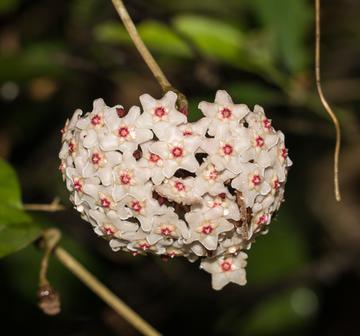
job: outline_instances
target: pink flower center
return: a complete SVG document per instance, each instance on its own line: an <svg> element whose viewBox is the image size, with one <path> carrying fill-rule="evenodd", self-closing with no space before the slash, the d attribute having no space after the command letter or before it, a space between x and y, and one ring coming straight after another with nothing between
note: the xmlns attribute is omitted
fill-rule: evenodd
<svg viewBox="0 0 360 336"><path fill-rule="evenodd" d="M280 187L280 183L278 179L276 178L273 183L273 187L275 190L276 192Z"/></svg>
<svg viewBox="0 0 360 336"><path fill-rule="evenodd" d="M203 225L201 231L202 233L207 235L212 233L213 232L213 228L211 224L206 224L208 225Z"/></svg>
<svg viewBox="0 0 360 336"><path fill-rule="evenodd" d="M101 155L98 153L93 153L91 160L94 165L96 165L100 163L101 159Z"/></svg>
<svg viewBox="0 0 360 336"><path fill-rule="evenodd" d="M167 236L171 235L172 231L172 229L168 227L164 227L162 228L161 229L161 234L165 236Z"/></svg>
<svg viewBox="0 0 360 336"><path fill-rule="evenodd" d="M267 215L261 215L258 220L257 223L258 225L262 225L266 223L268 219Z"/></svg>
<svg viewBox="0 0 360 336"><path fill-rule="evenodd" d="M128 136L129 135L129 131L128 127L122 127L118 130L118 134L119 136L124 138Z"/></svg>
<svg viewBox="0 0 360 336"><path fill-rule="evenodd" d="M220 265L222 271L225 272L231 271L232 265L233 264L229 261L225 260L226 261L222 261Z"/></svg>
<svg viewBox="0 0 360 336"><path fill-rule="evenodd" d="M264 140L261 136L257 136L255 140L256 146L259 147L263 147L264 145Z"/></svg>
<svg viewBox="0 0 360 336"><path fill-rule="evenodd" d="M166 254L168 255L167 256L171 258L177 257L175 256L177 255L176 252L170 252Z"/></svg>
<svg viewBox="0 0 360 336"><path fill-rule="evenodd" d="M215 208L221 206L222 204L222 202L216 201L212 201L214 202L210 202L210 204L209 204L211 208Z"/></svg>
<svg viewBox="0 0 360 336"><path fill-rule="evenodd" d="M101 122L101 117L97 114L91 118L91 124L94 126L96 126L100 124Z"/></svg>
<svg viewBox="0 0 360 336"><path fill-rule="evenodd" d="M251 182L252 182L254 186L258 186L261 182L261 177L258 175L253 175L252 180L251 178Z"/></svg>
<svg viewBox="0 0 360 336"><path fill-rule="evenodd" d="M78 179L74 179L74 181L73 185L74 189L78 192L81 192L82 190L82 184L80 180Z"/></svg>
<svg viewBox="0 0 360 336"><path fill-rule="evenodd" d="M233 152L233 147L229 144L225 144L222 148L224 155L227 155L228 156L232 154Z"/></svg>
<svg viewBox="0 0 360 336"><path fill-rule="evenodd" d="M131 177L128 173L123 173L121 174L120 175L120 180L121 184L126 185L130 184L132 178Z"/></svg>
<svg viewBox="0 0 360 336"><path fill-rule="evenodd" d="M157 107L156 109L155 107L154 114L154 115L160 118L164 117L167 113L166 109L163 107Z"/></svg>
<svg viewBox="0 0 360 336"><path fill-rule="evenodd" d="M119 117L119 118L123 118L126 114L126 112L124 108L123 107L120 107L116 108L116 111Z"/></svg>
<svg viewBox="0 0 360 336"><path fill-rule="evenodd" d="M269 119L265 118L264 120L263 118L263 124L264 128L269 130L271 127L271 121Z"/></svg>
<svg viewBox="0 0 360 336"><path fill-rule="evenodd" d="M210 171L209 175L209 179L214 180L216 180L217 179L219 174L217 170L215 169L214 169Z"/></svg>
<svg viewBox="0 0 360 336"><path fill-rule="evenodd" d="M177 158L182 157L183 155L183 148L182 148L178 146L177 146L173 148L171 152L174 157Z"/></svg>
<svg viewBox="0 0 360 336"><path fill-rule="evenodd" d="M115 232L113 228L109 226L105 227L104 230L105 234L109 235L113 235Z"/></svg>
<svg viewBox="0 0 360 336"><path fill-rule="evenodd" d="M190 136L194 133L190 130L187 130L183 131L183 136Z"/></svg>
<svg viewBox="0 0 360 336"><path fill-rule="evenodd" d="M68 150L70 154L75 152L76 145L75 144L73 141L70 141L68 145Z"/></svg>
<svg viewBox="0 0 360 336"><path fill-rule="evenodd" d="M146 242L142 243L140 243L139 246L140 249L144 250L144 251L149 249L151 246L151 245Z"/></svg>
<svg viewBox="0 0 360 336"><path fill-rule="evenodd" d="M232 113L230 109L228 108L223 108L220 113L221 113L222 118L225 119L229 119L231 117Z"/></svg>
<svg viewBox="0 0 360 336"><path fill-rule="evenodd" d="M135 200L137 201L133 201L131 205L131 206L134 211L139 213L141 211L142 207L139 201Z"/></svg>
<svg viewBox="0 0 360 336"><path fill-rule="evenodd" d="M150 153L149 160L149 161L153 163L157 163L160 159L160 156L156 154L152 153Z"/></svg>
<svg viewBox="0 0 360 336"><path fill-rule="evenodd" d="M101 198L101 201L100 199L102 207L107 208L109 208L111 204L110 200L108 198L105 197Z"/></svg>
<svg viewBox="0 0 360 336"><path fill-rule="evenodd" d="M281 149L281 155L283 159L286 159L288 155L288 149L284 147L284 148Z"/></svg>
<svg viewBox="0 0 360 336"><path fill-rule="evenodd" d="M180 191L185 191L186 189L185 185L183 183L179 181L175 182L175 188L178 190L176 191L182 192Z"/></svg>

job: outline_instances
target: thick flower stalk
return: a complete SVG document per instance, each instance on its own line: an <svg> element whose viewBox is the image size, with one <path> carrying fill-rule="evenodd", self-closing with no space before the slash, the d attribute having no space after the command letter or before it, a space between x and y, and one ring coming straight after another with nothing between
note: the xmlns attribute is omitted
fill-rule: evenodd
<svg viewBox="0 0 360 336"><path fill-rule="evenodd" d="M177 95L169 90L159 101L146 94L140 96L141 107L134 106L127 113L121 105L108 108L102 99L95 100L92 111L84 114L78 109L63 129L62 147L59 156L61 160L60 170L71 194L70 199L83 218L90 223L97 234L108 240L112 249L126 251L135 255L151 253L168 258L183 256L192 261L201 258L200 267L212 275L213 288L219 290L231 281L243 286L246 282L246 251L259 234L266 233L273 214L278 210L282 202L288 168L291 164L284 142L284 135L274 129L261 107L256 106L252 112L245 104L234 104L230 96L224 91L217 91L214 103L200 102L199 108L205 116L195 123L188 123L186 116L176 108Z"/></svg>

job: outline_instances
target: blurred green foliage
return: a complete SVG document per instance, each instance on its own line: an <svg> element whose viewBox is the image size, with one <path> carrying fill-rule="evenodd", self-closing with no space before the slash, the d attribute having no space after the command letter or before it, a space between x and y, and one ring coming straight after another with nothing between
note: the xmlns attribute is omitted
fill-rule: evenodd
<svg viewBox="0 0 360 336"><path fill-rule="evenodd" d="M41 233L39 226L32 221L31 217L26 214L22 209L19 183L15 173L9 165L4 161L0 159L0 183L1 187L0 192L0 257L2 257L17 251L34 241Z"/></svg>
<svg viewBox="0 0 360 336"><path fill-rule="evenodd" d="M313 15L308 3L309 2L296 0L275 0L271 1L255 0L247 0L245 1L254 12L264 29L272 38L272 45L268 45L273 54L273 58L283 65L286 70L293 74L303 71L308 63L308 54L304 47L304 41L309 30Z"/></svg>

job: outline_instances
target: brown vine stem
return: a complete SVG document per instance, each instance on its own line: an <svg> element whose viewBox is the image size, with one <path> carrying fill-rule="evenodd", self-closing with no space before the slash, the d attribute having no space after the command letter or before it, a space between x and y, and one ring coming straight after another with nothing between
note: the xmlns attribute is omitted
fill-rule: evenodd
<svg viewBox="0 0 360 336"><path fill-rule="evenodd" d="M49 260L52 253L54 249L58 243L61 237L60 231L56 229L48 229L43 232L42 240L41 238L40 242L40 246L44 251L40 266L39 279L39 288L38 293L39 303L39 307L45 314L52 315L57 315L60 311L60 300L59 295L56 291L50 284L47 278L47 273L49 264Z"/></svg>
<svg viewBox="0 0 360 336"><path fill-rule="evenodd" d="M147 65L164 92L171 91L169 90L176 92L178 96L178 103L180 111L187 112L188 104L185 95L173 87L165 75L162 70L153 57L141 38L136 27L129 14L122 0L111 0L127 31L129 35L135 46L141 55L144 61Z"/></svg>
<svg viewBox="0 0 360 336"><path fill-rule="evenodd" d="M23 208L26 210L31 211L36 211L53 212L62 211L66 209L62 204L61 206L59 199L57 198L55 198L52 203L48 204L23 204Z"/></svg>
<svg viewBox="0 0 360 336"><path fill-rule="evenodd" d="M65 250L61 247L57 247L55 251L56 256L62 264L66 267L88 287L105 302L117 312L121 316L131 324L139 331L146 336L157 336L162 335L150 325L105 286Z"/></svg>
<svg viewBox="0 0 360 336"><path fill-rule="evenodd" d="M45 250L44 255L41 262L39 280L39 285L40 289L39 294L41 300L39 305L45 313L53 315L60 311L60 306L59 297L55 290L51 287L47 277L47 273L50 255L54 253L58 260L99 297L111 307L120 315L144 335L149 336L160 336L161 334L143 319L105 286L82 265L63 248L57 245L62 235L58 229L52 228L44 231L39 245Z"/></svg>
<svg viewBox="0 0 360 336"><path fill-rule="evenodd" d="M334 187L335 197L337 201L341 201L341 196L339 184L339 161L341 142L341 131L339 122L337 117L324 96L321 84L320 67L320 4L320 0L315 0L315 19L316 25L315 48L315 73L317 90L322 104L329 115L334 125L336 132L336 141L334 153Z"/></svg>

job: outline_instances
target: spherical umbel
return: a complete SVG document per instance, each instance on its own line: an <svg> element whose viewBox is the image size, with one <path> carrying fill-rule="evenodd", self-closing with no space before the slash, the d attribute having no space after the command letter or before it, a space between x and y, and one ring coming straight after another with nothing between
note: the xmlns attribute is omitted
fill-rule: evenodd
<svg viewBox="0 0 360 336"><path fill-rule="evenodd" d="M219 90L216 94L214 103L200 102L199 107L205 117L191 124L176 107L177 95L169 90L159 101L146 94L140 97L142 109L134 105L127 113L122 106L107 107L102 99L95 100L92 111L83 115L82 110L76 110L72 118L67 121L62 132L62 146L59 156L61 160L60 168L75 207L81 214L82 218L91 223L96 233L108 240L113 251L123 250L135 255L150 253L165 257L183 256L192 261L201 258L200 268L212 274L213 289L221 289L230 281L243 286L246 282L246 250L258 235L266 232L272 216L282 203L288 167L292 164L285 146L283 133L274 129L260 106L256 106L252 112L245 104L234 104L227 92Z"/></svg>

